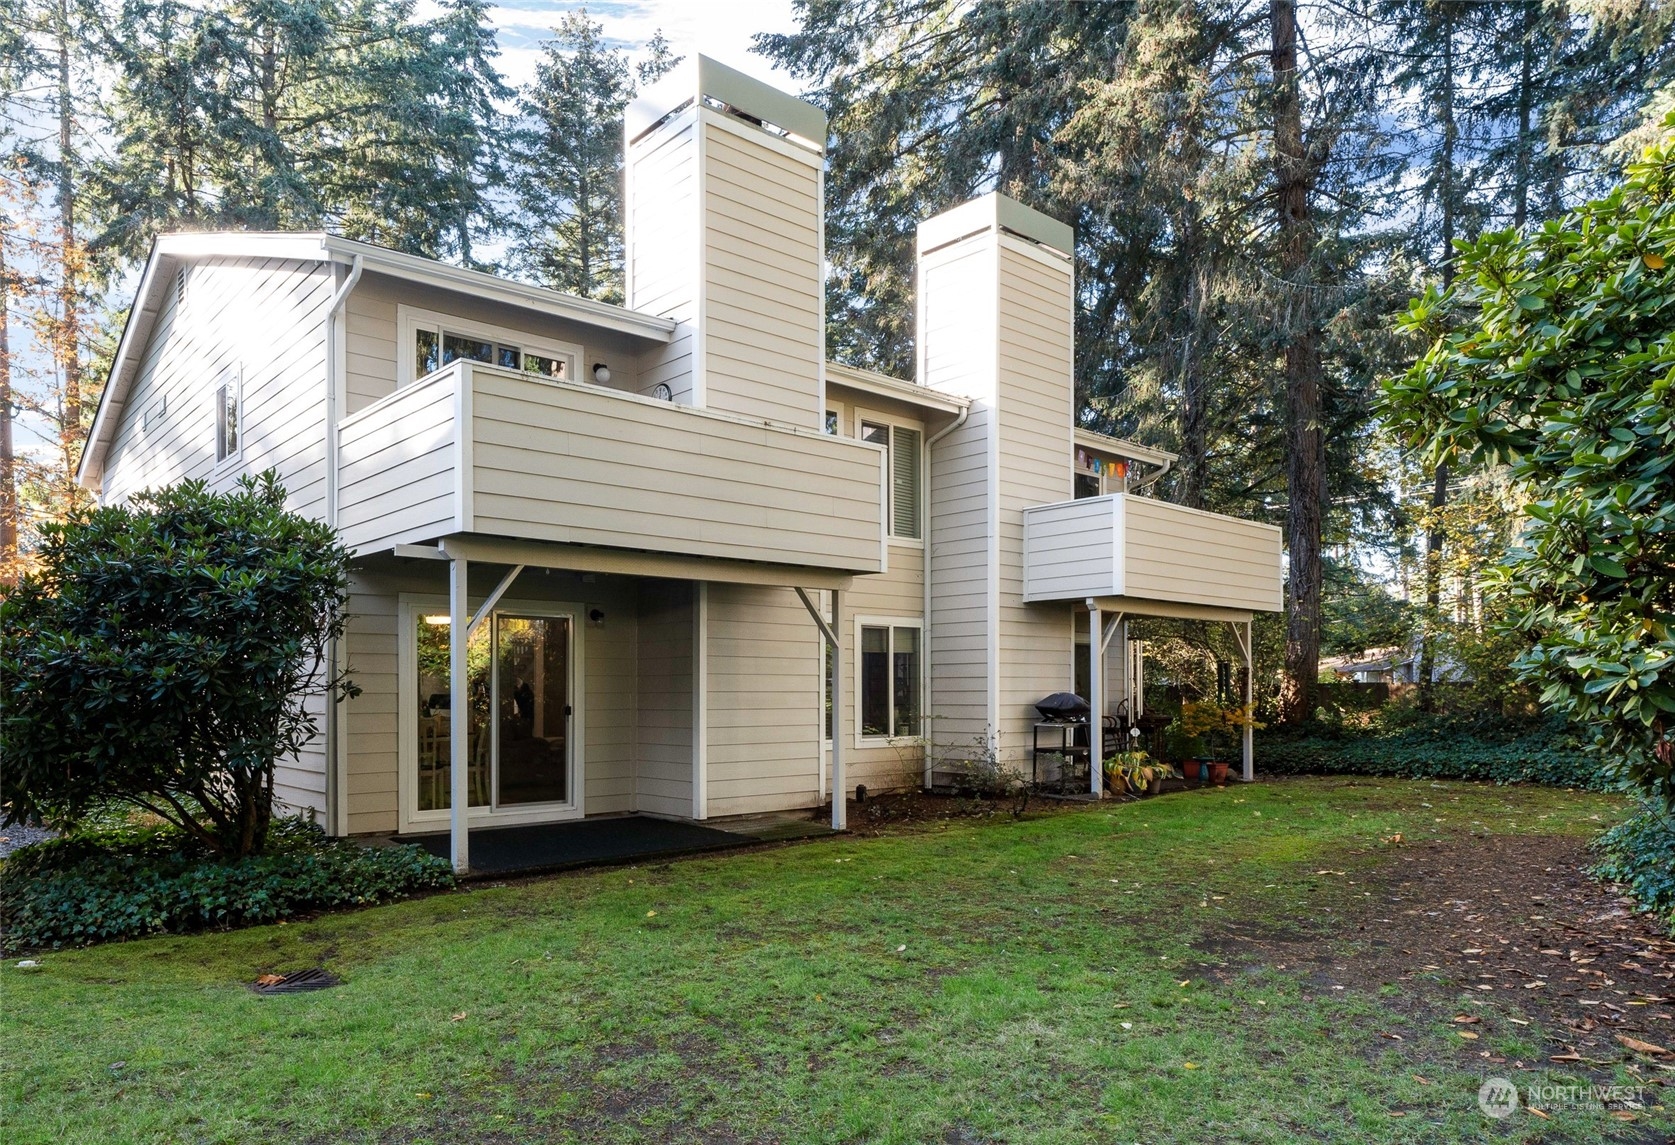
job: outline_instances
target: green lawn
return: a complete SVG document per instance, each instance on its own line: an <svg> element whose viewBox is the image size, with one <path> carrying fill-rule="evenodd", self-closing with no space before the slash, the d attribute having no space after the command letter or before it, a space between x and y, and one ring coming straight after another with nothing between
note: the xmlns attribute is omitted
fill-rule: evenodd
<svg viewBox="0 0 1675 1145"><path fill-rule="evenodd" d="M958 823L884 837L843 839L479 889L302 923L41 955L41 971L0 971L4 1142L676 1141L1079 1142L1598 1140L1613 1132L1638 1141L1675 1121L1652 1107L1627 1124L1584 1109L1490 1121L1476 1107L1487 1052L1530 1058L1518 1084L1576 1077L1545 1061L1542 1025L1497 1025L1524 997L1452 993L1432 981L1336 985L1246 940L1272 934L1348 967L1366 939L1355 920L1403 855L1427 839L1589 835L1619 814L1620 800L1545 790L1366 780L1281 782L1010 820ZM262 999L243 986L260 973L322 964L346 982L317 994ZM1484 1016L1482 1041L1464 1042L1449 1019L1468 1003Z"/></svg>

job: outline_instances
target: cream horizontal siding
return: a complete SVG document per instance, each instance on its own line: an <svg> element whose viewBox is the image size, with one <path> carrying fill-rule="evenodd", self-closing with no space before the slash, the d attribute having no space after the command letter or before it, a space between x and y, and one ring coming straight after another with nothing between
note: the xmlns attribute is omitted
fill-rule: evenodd
<svg viewBox="0 0 1675 1145"><path fill-rule="evenodd" d="M1087 597L1120 596L1144 600L1251 611L1278 611L1283 606L1279 532L1274 526L1192 509L1131 494L1114 495L1058 503L1026 509L1027 599L1079 601Z"/></svg>
<svg viewBox="0 0 1675 1145"><path fill-rule="evenodd" d="M658 709L660 693L647 700L641 693L638 668L641 651L639 586L620 577L587 582L575 575L530 572L520 577L503 608L515 608L522 602L565 602L577 606L578 639L584 661L583 694L572 701L586 714L582 755L577 761L588 815L633 810L636 752L642 706L650 704L643 725L658 730L672 722L677 730L690 720L690 681L674 701L680 708L673 718ZM356 834L397 831L400 753L400 640L412 638L399 629L399 605L402 593L445 600L448 592L447 566L441 562L418 562L399 574L363 569L352 576L348 627L345 639L346 663L362 693L343 703L347 731L349 831ZM473 567L471 598L480 602L506 570L493 566ZM654 643L652 680L662 680L670 669L662 649ZM590 625L585 613L597 605L607 619L598 626ZM655 731L649 744L655 759L657 748Z"/></svg>
<svg viewBox="0 0 1675 1145"><path fill-rule="evenodd" d="M1046 694L1071 687L1067 666L1071 648L1071 632L1064 608L1025 602L1024 513L1028 507L1070 496L1073 446L1073 281L1070 261L1005 233L996 236L999 297L995 335L998 374L999 538L999 729L1003 756L1013 763L1028 766L1035 703Z"/></svg>
<svg viewBox="0 0 1675 1145"><path fill-rule="evenodd" d="M1273 526L1130 495L1125 508L1125 594L1133 597L1259 611L1280 611L1283 607L1280 530Z"/></svg>
<svg viewBox="0 0 1675 1145"><path fill-rule="evenodd" d="M1079 600L1089 596L1122 594L1120 554L1122 501L1104 496L1031 507L1024 510L1025 550L1026 555L1024 594L1025 600Z"/></svg>
<svg viewBox="0 0 1675 1145"><path fill-rule="evenodd" d="M230 489L239 476L272 468L286 489L288 506L316 519L324 516L325 311L332 285L324 269L313 263L245 258L202 260L186 268L183 293L172 281L114 433L104 466L101 501L122 503L141 490L172 485L187 479L205 479L216 489ZM324 812L325 756L318 740L276 767L275 798L285 810ZM239 461L216 468L213 393L227 372L242 373L241 452ZM310 710L323 723L324 703L310 700Z"/></svg>
<svg viewBox="0 0 1675 1145"><path fill-rule="evenodd" d="M791 589L711 583L707 586L706 725L707 814L713 817L815 805L818 799L820 708L814 701L819 686L818 629Z"/></svg>
<svg viewBox="0 0 1675 1145"><path fill-rule="evenodd" d="M924 550L910 545L892 544L889 571L882 575L857 578L852 589L841 596L845 615L842 634L846 674L844 715L841 725L844 735L846 786L852 790L856 784L865 784L871 792L917 788L922 784L924 748L915 738L888 744L866 742L857 749L854 739L859 699L855 670L860 666L854 617L876 618L880 624L922 620ZM921 707L926 703L926 681L921 679ZM817 659L824 656L823 641L816 651ZM824 702L821 694L819 711L823 711ZM921 667L924 654L921 642Z"/></svg>
<svg viewBox="0 0 1675 1145"><path fill-rule="evenodd" d="M928 659L929 749L934 764L951 755L968 754L973 743L990 735L998 604L994 567L998 537L998 469L996 393L998 360L995 339L999 287L993 242L981 235L920 255L918 292L919 379L930 389L973 399L966 422L929 447L926 537L932 589L926 654Z"/></svg>
<svg viewBox="0 0 1675 1145"><path fill-rule="evenodd" d="M813 429L821 425L818 391L823 354L820 203L822 166L819 157L705 109L699 116L702 128L703 334L705 406Z"/></svg>
<svg viewBox="0 0 1675 1145"><path fill-rule="evenodd" d="M541 382L493 370L473 369L473 529L488 534L868 572L881 568L880 526L883 449L814 433L749 424L670 404L628 400L591 388Z"/></svg>
<svg viewBox="0 0 1675 1145"><path fill-rule="evenodd" d="M394 544L435 538L455 530L457 493L456 408L456 375L444 374L401 390L343 421L339 433L339 523L344 543L357 552L374 552Z"/></svg>
<svg viewBox="0 0 1675 1145"><path fill-rule="evenodd" d="M485 325L500 328L540 341L580 346L582 359L577 363L582 381L591 379L591 365L603 361L611 370L610 388L636 393L642 385L639 366L643 344L617 332L603 330L535 311L484 300L470 294L368 272L351 292L345 304L346 352L345 365L346 415L354 415L414 379L398 377L398 307L402 305L451 317L466 331Z"/></svg>
<svg viewBox="0 0 1675 1145"><path fill-rule="evenodd" d="M667 816L686 817L692 815L694 659L694 632L693 587L692 583L649 581L642 583L639 596L638 643L639 691L637 707L633 799L636 810Z"/></svg>
<svg viewBox="0 0 1675 1145"><path fill-rule="evenodd" d="M627 152L628 171L625 216L628 304L634 309L678 320L675 338L667 345L644 349L639 356L640 392L650 394L659 383L669 386L675 401L687 405L698 404L696 361L698 337L700 262L699 172L696 113L688 109L657 130L630 145Z"/></svg>

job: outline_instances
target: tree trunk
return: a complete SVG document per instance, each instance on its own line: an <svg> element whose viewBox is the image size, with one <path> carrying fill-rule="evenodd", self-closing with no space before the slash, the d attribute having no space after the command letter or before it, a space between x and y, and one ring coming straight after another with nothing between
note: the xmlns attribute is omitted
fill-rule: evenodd
<svg viewBox="0 0 1675 1145"><path fill-rule="evenodd" d="M0 583L15 584L19 517L17 497L13 432L11 361L9 335L10 270L6 261L3 239L0 239Z"/></svg>
<svg viewBox="0 0 1675 1145"><path fill-rule="evenodd" d="M1322 578L1321 547L1323 526L1324 452L1321 400L1322 363L1312 293L1309 280L1315 234L1309 204L1313 175L1304 144L1300 85L1297 72L1298 36L1296 0L1272 0L1270 7L1274 101L1275 174L1279 228L1279 270L1285 298L1282 319L1287 338L1284 353L1288 500L1287 522L1289 611L1285 655L1285 674L1280 693L1280 716L1286 723L1306 719L1313 711L1318 675Z"/></svg>
<svg viewBox="0 0 1675 1145"><path fill-rule="evenodd" d="M71 508L76 498L74 471L79 455L82 416L80 352L81 334L79 286L82 275L81 256L76 236L72 138L72 91L70 65L70 38L66 0L59 0L57 9L58 37L58 120L59 168L58 191L59 224L60 326L56 349L63 380L61 443L65 472L64 509Z"/></svg>
<svg viewBox="0 0 1675 1145"><path fill-rule="evenodd" d="M1520 65L1517 112L1518 122L1518 135L1515 154L1513 221L1515 227L1521 230L1526 225L1532 164L1533 142L1531 135L1534 102L1532 88L1536 5L1526 4L1523 10L1523 21L1520 39Z"/></svg>
<svg viewBox="0 0 1675 1145"><path fill-rule="evenodd" d="M1444 291L1451 287L1454 277L1454 244L1457 220L1455 167L1458 135L1454 96L1456 83L1452 7L1442 6L1442 72L1438 108L1442 138L1437 179L1441 217L1440 272ZM1439 463L1435 472L1431 503L1432 517L1426 539L1425 570L1426 613L1422 630L1418 672L1419 709L1428 712L1435 710L1435 641L1441 618L1442 555L1445 538L1441 512L1448 502L1448 465Z"/></svg>

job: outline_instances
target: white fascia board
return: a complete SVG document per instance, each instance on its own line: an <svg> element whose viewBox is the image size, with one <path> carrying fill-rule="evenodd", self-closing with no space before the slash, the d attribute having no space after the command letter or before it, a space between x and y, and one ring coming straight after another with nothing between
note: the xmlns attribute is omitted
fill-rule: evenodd
<svg viewBox="0 0 1675 1145"><path fill-rule="evenodd" d="M829 385L903 402L924 408L956 415L970 406L970 399L930 389L912 382L827 361L826 368Z"/></svg>
<svg viewBox="0 0 1675 1145"><path fill-rule="evenodd" d="M1097 451L1114 454L1122 458L1157 465L1171 464L1179 459L1177 454L1139 445L1127 440L1079 428L1074 432L1074 444Z"/></svg>
<svg viewBox="0 0 1675 1145"><path fill-rule="evenodd" d="M991 192L921 222L917 231L917 253L921 255L974 234L989 232L1009 232L1068 257L1074 253L1074 231L1071 226L997 192Z"/></svg>
<svg viewBox="0 0 1675 1145"><path fill-rule="evenodd" d="M348 263L360 255L365 269L468 294L488 301L522 308L667 344L673 340L675 321L511 280L487 273L458 267L417 256L336 237L327 237L322 245L331 257Z"/></svg>

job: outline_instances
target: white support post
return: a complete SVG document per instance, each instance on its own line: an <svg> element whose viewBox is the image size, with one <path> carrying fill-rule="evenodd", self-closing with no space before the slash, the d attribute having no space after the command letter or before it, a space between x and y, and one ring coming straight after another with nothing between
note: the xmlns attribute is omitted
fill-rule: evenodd
<svg viewBox="0 0 1675 1145"><path fill-rule="evenodd" d="M832 827L838 831L846 830L846 796L843 759L843 735L844 675L842 643L838 636L843 630L841 618L841 595L838 589L831 590L832 617L829 624L805 590L799 587L795 591L819 629L824 639L832 647L832 701L833 707L831 769Z"/></svg>
<svg viewBox="0 0 1675 1145"><path fill-rule="evenodd" d="M1102 610L1091 599L1088 603L1089 613L1089 703L1088 728L1091 795L1101 798L1104 790L1103 777L1104 658L1105 639Z"/></svg>
<svg viewBox="0 0 1675 1145"><path fill-rule="evenodd" d="M470 622L468 598L468 559L452 554L450 570L450 697L449 720L450 742L450 847L453 866L456 874L465 875L469 869L469 699L467 683Z"/></svg>
<svg viewBox="0 0 1675 1145"><path fill-rule="evenodd" d="M834 710L831 764L832 772L832 830L844 832L847 828L846 783L844 767L844 739L841 715L844 710L844 686L845 674L842 641L838 638L843 630L840 591L835 589L831 590L833 661L833 704Z"/></svg>
<svg viewBox="0 0 1675 1145"><path fill-rule="evenodd" d="M1243 654L1245 663L1245 675L1243 691L1243 703L1248 713L1254 699L1254 665L1253 624L1250 620L1245 622L1229 621L1230 626ZM1254 736L1253 729L1247 721L1242 730L1242 742L1241 777L1244 782L1254 781Z"/></svg>

